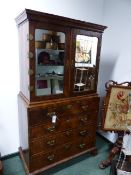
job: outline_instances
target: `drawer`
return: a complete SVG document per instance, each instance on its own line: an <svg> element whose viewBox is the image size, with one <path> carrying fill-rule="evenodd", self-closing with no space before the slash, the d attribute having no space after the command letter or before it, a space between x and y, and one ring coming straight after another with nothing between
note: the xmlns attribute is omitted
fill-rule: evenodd
<svg viewBox="0 0 131 175"><path fill-rule="evenodd" d="M28 113L29 119L29 125L31 126L38 125L42 123L51 123L52 121L52 117L54 114L58 115L58 112L56 112L62 109L62 108L61 104L55 104L57 105L51 104L53 105L48 105L43 107L33 108L29 109ZM64 112L60 113L63 114L63 113Z"/></svg>
<svg viewBox="0 0 131 175"><path fill-rule="evenodd" d="M99 107L99 100L97 99L98 100L90 99L85 99L87 100L83 100L79 102L78 100L77 103L79 104L79 108L81 112L91 112L98 111Z"/></svg>
<svg viewBox="0 0 131 175"><path fill-rule="evenodd" d="M74 142L70 142L66 143L59 148L58 147L59 152L59 156L61 160L70 156L73 156L75 153L74 145L75 146Z"/></svg>
<svg viewBox="0 0 131 175"><path fill-rule="evenodd" d="M31 156L30 163L30 167L31 171L34 171L38 169L52 164L57 162L74 155L89 149L95 145L95 140L94 138L81 140L79 137L78 140L66 143L58 147L52 151L47 152L38 154Z"/></svg>
<svg viewBox="0 0 131 175"><path fill-rule="evenodd" d="M96 126L94 125L89 125L85 127L80 127L77 129L76 130L76 138L80 138L82 140L87 139L88 141L88 139L93 137L94 138L96 134Z"/></svg>
<svg viewBox="0 0 131 175"><path fill-rule="evenodd" d="M45 137L38 139L33 140L35 141L30 142L30 151L31 155L36 154L41 152L45 152L50 151L53 149L55 149L63 144L64 144L72 140L75 134L73 130L68 130L59 134L57 134L51 137Z"/></svg>
<svg viewBox="0 0 131 175"><path fill-rule="evenodd" d="M78 117L75 116L69 117L64 116L60 118L55 122L57 123L53 123L49 122L51 123L45 125L45 124L34 126L29 128L30 134L29 133L31 140L36 138L43 137L47 135L54 135L58 133L59 132L61 132L67 130L72 129L77 127L79 122Z"/></svg>
<svg viewBox="0 0 131 175"><path fill-rule="evenodd" d="M84 140L78 139L78 140L75 144L74 151L75 149L75 154L82 152L91 148L95 146L95 139L93 138L88 137L90 138L86 139L82 139Z"/></svg>
<svg viewBox="0 0 131 175"><path fill-rule="evenodd" d="M29 136L31 140L41 137L43 137L47 135L47 134L51 134L52 135L56 134L56 133L58 130L58 124L53 124L53 123L49 125L43 125L45 124L34 126L35 127L30 127L29 130Z"/></svg>
<svg viewBox="0 0 131 175"><path fill-rule="evenodd" d="M34 171L38 169L52 164L56 162L61 161L61 160L70 156L74 155L74 144L72 143L67 143L63 145L56 149L55 149L52 151L44 153L42 153L35 155L31 156L30 163L30 167L31 171Z"/></svg>
<svg viewBox="0 0 131 175"><path fill-rule="evenodd" d="M64 105L65 106L61 105L63 106L57 106L57 108L40 109L34 109L29 111L29 126L33 126L41 124L47 124L52 123L53 119L54 114L55 115L57 116L56 121L59 122L70 120L70 117L71 119L73 115L77 115L79 113L79 109L78 106L73 107L72 105L66 105L68 106ZM77 111L74 110L77 109ZM69 107L72 106L71 108Z"/></svg>
<svg viewBox="0 0 131 175"><path fill-rule="evenodd" d="M37 170L41 168L52 164L60 160L60 158L58 156L58 152L57 150L53 150L53 151L42 154L38 154L33 156L31 156L30 161L30 170L33 171Z"/></svg>
<svg viewBox="0 0 131 175"><path fill-rule="evenodd" d="M30 141L30 151L31 155L36 154L41 152L45 152L50 151L53 149L55 149L60 146L70 141L75 141L79 139L82 141L87 140L88 140L93 137L95 137L96 131L96 127L94 125L90 125L87 127L81 127L77 129L73 129L67 130L63 132L53 135L55 136L49 137L43 137L38 139L34 139L31 143Z"/></svg>
<svg viewBox="0 0 131 175"><path fill-rule="evenodd" d="M80 114L82 112L87 112L98 111L99 107L99 99L93 98L91 99L83 99L77 100L62 104L61 106L56 108L56 113L59 114L67 113L70 114Z"/></svg>
<svg viewBox="0 0 131 175"><path fill-rule="evenodd" d="M94 112L84 113L83 112L80 114L79 119L79 125L81 126L93 124L96 125L97 123L97 119L98 111Z"/></svg>
<svg viewBox="0 0 131 175"><path fill-rule="evenodd" d="M70 114L70 115L74 114L78 114L80 112L79 108L79 104L75 102L71 102L69 103L65 103L58 108L56 109L56 113L59 115L64 114L62 113L66 114Z"/></svg>
<svg viewBox="0 0 131 175"><path fill-rule="evenodd" d="M76 130L76 136L73 142L74 147L73 147L75 155L76 154L82 152L86 150L90 149L90 148L95 146L96 138L96 132L94 131L90 131L90 129L88 128L78 128L80 129ZM93 130L93 125L92 128Z"/></svg>
<svg viewBox="0 0 131 175"><path fill-rule="evenodd" d="M80 127L76 129L73 131L74 133L73 137L74 136L73 140L76 141L81 140L82 141L87 140L87 141L91 138L95 138L96 136L96 126L92 125L91 125L84 127Z"/></svg>
<svg viewBox="0 0 131 175"><path fill-rule="evenodd" d="M51 118L52 117L48 116L48 110L44 108L37 108L29 110L28 115L29 113L29 125L31 126L41 124L39 123L51 122Z"/></svg>
<svg viewBox="0 0 131 175"><path fill-rule="evenodd" d="M31 155L43 152L51 151L51 150L56 148L56 147L60 145L60 138L55 136L51 137L45 138L36 139L30 143L30 151Z"/></svg>
<svg viewBox="0 0 131 175"><path fill-rule="evenodd" d="M88 113L96 111L98 111L99 105L99 98L84 99L86 98L83 99L73 101L75 100L73 100L69 102L63 102L46 106L37 108L30 108L28 112L29 127L30 126L32 126L47 123L51 123L52 121L52 117L55 113L56 117L57 115L59 120L60 117L61 121L64 115L67 118L72 116L73 115L81 115L81 113Z"/></svg>

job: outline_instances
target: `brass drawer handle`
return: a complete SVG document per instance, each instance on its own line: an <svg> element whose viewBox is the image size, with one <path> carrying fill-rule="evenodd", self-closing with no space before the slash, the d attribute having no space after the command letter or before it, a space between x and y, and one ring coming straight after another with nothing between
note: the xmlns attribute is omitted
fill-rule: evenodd
<svg viewBox="0 0 131 175"><path fill-rule="evenodd" d="M70 121L70 119L67 119L66 122L69 123Z"/></svg>
<svg viewBox="0 0 131 175"><path fill-rule="evenodd" d="M67 109L71 109L72 107L72 105L67 105Z"/></svg>
<svg viewBox="0 0 131 175"><path fill-rule="evenodd" d="M86 121L87 123L87 117L83 118L81 118L80 121L85 123Z"/></svg>
<svg viewBox="0 0 131 175"><path fill-rule="evenodd" d="M49 112L48 111L47 116L51 116L51 112Z"/></svg>
<svg viewBox="0 0 131 175"><path fill-rule="evenodd" d="M34 90L34 87L32 86L28 86L28 90L31 92L35 91Z"/></svg>
<svg viewBox="0 0 131 175"><path fill-rule="evenodd" d="M50 132L53 132L55 130L55 126L53 126L46 129Z"/></svg>
<svg viewBox="0 0 131 175"><path fill-rule="evenodd" d="M88 105L85 105L81 107L83 108L81 109L86 110L88 107Z"/></svg>
<svg viewBox="0 0 131 175"><path fill-rule="evenodd" d="M51 117L53 115L55 115L55 112L48 112L47 115Z"/></svg>
<svg viewBox="0 0 131 175"><path fill-rule="evenodd" d="M66 136L70 136L71 135L71 131L66 131Z"/></svg>
<svg viewBox="0 0 131 175"><path fill-rule="evenodd" d="M83 144L80 144L79 147L81 149L83 149L85 146L84 142Z"/></svg>
<svg viewBox="0 0 131 175"><path fill-rule="evenodd" d="M50 155L46 158L50 161L52 161L55 157L54 153L53 155Z"/></svg>
<svg viewBox="0 0 131 175"><path fill-rule="evenodd" d="M67 105L63 106L63 108L64 110L69 109L73 108L72 107L72 105Z"/></svg>
<svg viewBox="0 0 131 175"><path fill-rule="evenodd" d="M29 52L27 55L28 58L32 59L34 56L32 52Z"/></svg>
<svg viewBox="0 0 131 175"><path fill-rule="evenodd" d="M31 77L34 73L33 69L29 69L28 72L28 73Z"/></svg>
<svg viewBox="0 0 131 175"><path fill-rule="evenodd" d="M28 35L27 33L27 40L33 40L34 39L33 35L29 33Z"/></svg>
<svg viewBox="0 0 131 175"><path fill-rule="evenodd" d="M51 140L47 142L47 145L54 146L55 144L55 140Z"/></svg>
<svg viewBox="0 0 131 175"><path fill-rule="evenodd" d="M85 136L87 133L87 131L85 130L81 131L80 130L80 135L83 136Z"/></svg>

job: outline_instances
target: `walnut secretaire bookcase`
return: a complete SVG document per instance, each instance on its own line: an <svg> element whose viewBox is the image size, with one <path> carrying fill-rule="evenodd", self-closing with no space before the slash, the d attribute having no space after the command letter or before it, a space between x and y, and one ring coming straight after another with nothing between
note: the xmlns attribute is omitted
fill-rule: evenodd
<svg viewBox="0 0 131 175"><path fill-rule="evenodd" d="M19 34L20 58L20 92L18 96L19 108L20 146L19 151L25 167L27 174L34 175L61 163L87 152L95 153L96 151L95 143L96 137L96 127L99 104L99 97L97 93L97 85L99 66L102 35L103 31L107 27L99 25L49 14L27 9L16 18Z"/></svg>

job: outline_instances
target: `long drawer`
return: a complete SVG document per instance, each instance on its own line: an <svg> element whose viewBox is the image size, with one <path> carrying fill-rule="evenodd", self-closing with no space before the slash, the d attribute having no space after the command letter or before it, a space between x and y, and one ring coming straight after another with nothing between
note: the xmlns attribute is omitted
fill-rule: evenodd
<svg viewBox="0 0 131 175"><path fill-rule="evenodd" d="M46 136L38 139L34 139L34 140L30 142L30 153L31 155L36 154L41 152L45 152L49 151L53 149L55 149L61 145L62 145L70 141L75 141L79 139L81 140L81 141L85 139L94 138L96 133L95 134L96 129L96 125L87 125L89 126L85 126L74 129L69 129L63 132L55 134L55 135L48 137Z"/></svg>
<svg viewBox="0 0 131 175"><path fill-rule="evenodd" d="M58 147L62 144L66 144L64 143L71 141L74 136L74 134L75 134L73 130L68 130L63 132L62 132L59 134L54 135L49 137L46 136L38 139L35 139L35 140L31 142L30 151L31 151L31 155L41 152L45 152L49 151Z"/></svg>
<svg viewBox="0 0 131 175"><path fill-rule="evenodd" d="M35 155L31 156L30 161L30 167L31 171L34 171L38 169L49 165L57 162L69 157L70 156L74 155L89 149L93 147L95 142L95 140L91 138L87 139L84 140L78 139L78 140L73 142L69 142L55 149L52 149L52 150L48 152L42 153Z"/></svg>
<svg viewBox="0 0 131 175"><path fill-rule="evenodd" d="M54 104L46 105L41 106L43 107L30 108L28 112L28 117L30 127L31 126L37 125L43 123L50 123L52 120L52 115L56 114L58 117L58 118L62 116L64 114L69 117L73 115L81 115L83 113L88 113L96 111L98 111L98 99L94 100L93 98L90 99L78 100L67 102L62 102Z"/></svg>
<svg viewBox="0 0 131 175"><path fill-rule="evenodd" d="M35 127L30 127L30 138L33 139L38 138L43 136L48 135L48 136L57 134L59 132L64 131L68 129L76 128L78 125L78 120L76 116L71 116L70 118L65 116L62 117L64 118L60 118L55 122L57 123L48 122L50 123L46 124L45 123L41 125L33 126Z"/></svg>
<svg viewBox="0 0 131 175"><path fill-rule="evenodd" d="M97 111L94 112L85 114L86 113L83 113L79 115L72 115L71 117L71 114L67 115L68 114L62 116L57 119L56 118L56 123L52 123L52 121L51 121L47 123L43 123L39 125L34 126L29 128L30 138L32 140L36 138L42 137L46 135L54 135L58 133L59 132L67 130L76 128L80 126L88 125L92 124L96 124L97 120L96 119L97 115Z"/></svg>

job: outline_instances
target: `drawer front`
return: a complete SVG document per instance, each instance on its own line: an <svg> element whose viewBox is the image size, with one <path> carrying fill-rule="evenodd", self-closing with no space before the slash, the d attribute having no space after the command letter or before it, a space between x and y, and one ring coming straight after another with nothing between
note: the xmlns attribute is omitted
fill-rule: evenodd
<svg viewBox="0 0 131 175"><path fill-rule="evenodd" d="M34 171L38 169L52 164L61 160L70 156L74 154L74 148L73 150L74 144L72 143L68 143L66 144L65 144L61 146L57 149L55 149L52 151L44 153L39 154L32 156L31 155L30 163L30 167L31 171Z"/></svg>
<svg viewBox="0 0 131 175"><path fill-rule="evenodd" d="M65 103L58 108L56 108L56 113L59 114L66 113L70 114L68 113L73 114L78 114L83 112L87 112L98 111L99 105L99 98L95 100L93 99L83 99L72 101L69 103Z"/></svg>
<svg viewBox="0 0 131 175"><path fill-rule="evenodd" d="M34 140L30 142L30 151L31 155L36 154L41 152L45 152L50 151L53 149L55 149L60 146L71 141L76 141L80 139L81 141L88 140L91 138L95 138L96 132L96 126L94 125L86 125L88 126L81 127L74 129L67 130L63 132L57 133L59 134L54 134L54 136L48 137L43 137L38 139L34 139Z"/></svg>
<svg viewBox="0 0 131 175"><path fill-rule="evenodd" d="M98 111L99 105L99 98L92 98L90 99L86 98L88 99L73 100L69 102L61 102L54 105L54 104L47 106L37 108L33 108L29 109L28 113L29 117L28 116L29 122L29 126L32 126L46 123L50 123L52 122L52 118L54 114L59 118L61 119L63 115L64 114L67 118L73 115L81 115L81 113L88 113Z"/></svg>
<svg viewBox="0 0 131 175"><path fill-rule="evenodd" d="M76 146L74 147L75 149L75 154L82 152L91 148L95 146L95 139L93 138L88 137L90 138L86 139L82 139L84 140L79 139L76 143Z"/></svg>
<svg viewBox="0 0 131 175"><path fill-rule="evenodd" d="M79 118L79 126L83 126L92 124L96 125L97 123L97 119L98 111L94 111L96 112L85 113L81 113L78 118Z"/></svg>
<svg viewBox="0 0 131 175"><path fill-rule="evenodd" d="M46 124L56 123L63 124L66 122L69 123L72 121L70 120L75 120L75 116L78 114L74 114L68 111L64 112L60 111L62 112L57 112L59 111L55 110L52 112L44 111L44 109L42 110L35 110L30 112L29 115L29 126L31 126L31 127L43 124L47 125ZM56 118L55 122L52 121L54 121L53 118L55 115L56 117Z"/></svg>
<svg viewBox="0 0 131 175"><path fill-rule="evenodd" d="M60 157L59 159L58 154L56 150L43 154L39 154L32 156L31 155L30 162L30 171L34 171L43 167L47 166L56 162L60 160Z"/></svg>
<svg viewBox="0 0 131 175"><path fill-rule="evenodd" d="M85 99L87 100L83 100L79 102L78 102L80 109L81 112L91 112L98 111L99 107L99 101L97 100L89 99Z"/></svg>
<svg viewBox="0 0 131 175"><path fill-rule="evenodd" d="M43 108L38 109L36 108L34 109L29 110L29 124L30 126L37 125L41 123L45 123L46 122L51 121L51 118L47 115L48 113L47 109Z"/></svg>
<svg viewBox="0 0 131 175"><path fill-rule="evenodd" d="M90 125L87 127L81 127L76 130L76 137L77 139L75 140L80 140L78 139L82 140L80 141L87 140L87 141L93 138L94 140L96 137L96 126L94 125Z"/></svg>
<svg viewBox="0 0 131 175"><path fill-rule="evenodd" d="M31 140L36 138L43 137L47 135L54 135L58 133L59 132L61 132L67 130L72 129L77 127L79 123L79 121L78 117L74 116L66 115L61 116L63 117L58 117L58 120L57 118L56 123L48 122L50 123L46 124L45 123L41 125L34 126L29 128L30 132L30 138Z"/></svg>
<svg viewBox="0 0 131 175"><path fill-rule="evenodd" d="M65 131L59 134L57 134L51 137L45 137L38 139L33 140L35 141L30 142L30 151L31 155L36 154L41 152L45 152L50 151L53 149L55 149L60 146L72 140L75 136L75 132L72 130L68 130L66 131Z"/></svg>
<svg viewBox="0 0 131 175"><path fill-rule="evenodd" d="M31 156L30 163L30 167L31 171L34 171L41 168L52 164L57 162L74 155L82 152L89 149L94 146L95 141L93 140L95 139L90 139L86 140L88 139L83 140L79 139L76 141L74 141L66 143L56 149L53 149L53 151L45 152L47 153L42 153L35 155Z"/></svg>

